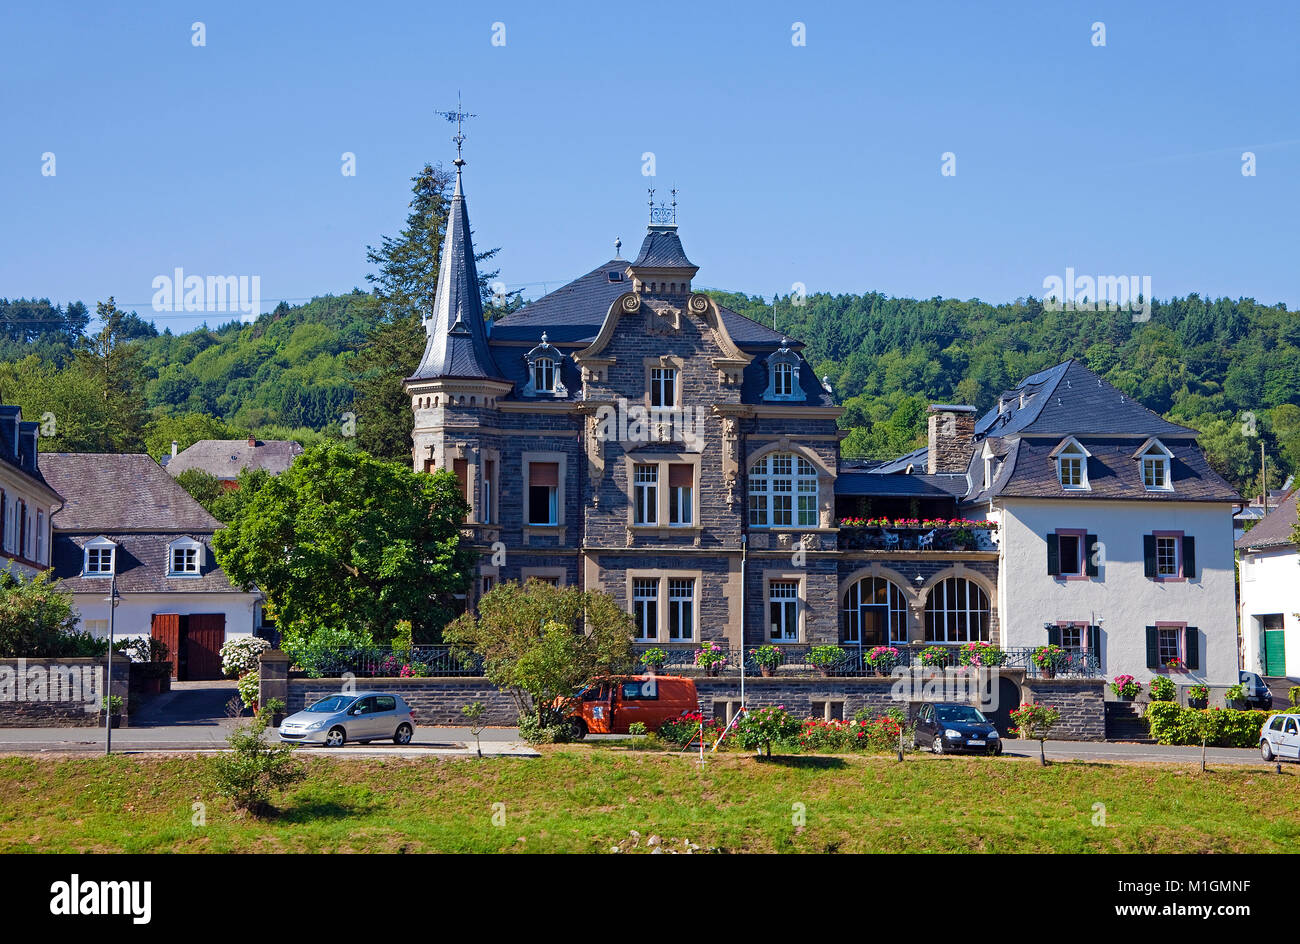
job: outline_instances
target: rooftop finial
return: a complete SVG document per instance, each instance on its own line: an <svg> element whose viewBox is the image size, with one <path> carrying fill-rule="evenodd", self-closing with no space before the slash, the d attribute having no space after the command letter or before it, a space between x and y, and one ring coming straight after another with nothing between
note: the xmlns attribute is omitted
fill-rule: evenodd
<svg viewBox="0 0 1300 944"><path fill-rule="evenodd" d="M456 167L457 179L455 192L460 193L460 181L461 169L466 163L462 157L462 148L466 137L463 132L463 124L464 120L477 117L477 115L463 112L459 90L458 93L457 109L453 112L447 111L436 111L435 113L443 117L449 122L455 122L457 126L457 132L452 139L457 148L457 157L453 163Z"/></svg>
<svg viewBox="0 0 1300 944"><path fill-rule="evenodd" d="M621 258L621 245L622 247L621 237L616 237L615 246L616 253L614 258Z"/></svg>
<svg viewBox="0 0 1300 944"><path fill-rule="evenodd" d="M654 200L655 188L649 188L649 223L652 228L659 227L676 228L676 197L677 191L675 187L671 190L672 200L670 204L666 205L662 203L656 204Z"/></svg>

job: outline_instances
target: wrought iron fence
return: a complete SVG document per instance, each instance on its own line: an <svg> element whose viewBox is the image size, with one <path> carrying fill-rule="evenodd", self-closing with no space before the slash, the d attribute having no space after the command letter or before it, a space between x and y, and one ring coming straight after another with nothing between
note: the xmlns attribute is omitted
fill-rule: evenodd
<svg viewBox="0 0 1300 944"><path fill-rule="evenodd" d="M377 646L309 650L295 654L294 663L313 678L334 678L349 674L359 677L478 677L484 675L481 657L474 654L459 652L447 645L416 645L408 649Z"/></svg>

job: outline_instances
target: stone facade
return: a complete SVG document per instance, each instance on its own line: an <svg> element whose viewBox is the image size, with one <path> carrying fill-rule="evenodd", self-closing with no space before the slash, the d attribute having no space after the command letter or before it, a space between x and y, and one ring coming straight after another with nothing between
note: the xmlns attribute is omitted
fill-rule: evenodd
<svg viewBox="0 0 1300 944"><path fill-rule="evenodd" d="M102 727L104 722L99 709L103 702L105 668L103 658L66 658L62 659L0 659L0 727ZM122 726L127 726L131 707L129 659L115 655L110 693L123 699Z"/></svg>

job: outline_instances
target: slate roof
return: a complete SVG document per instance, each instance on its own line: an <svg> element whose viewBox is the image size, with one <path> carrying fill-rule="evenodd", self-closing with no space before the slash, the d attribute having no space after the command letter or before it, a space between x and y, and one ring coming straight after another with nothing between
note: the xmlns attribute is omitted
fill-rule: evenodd
<svg viewBox="0 0 1300 944"><path fill-rule="evenodd" d="M835 482L835 496L905 497L955 499L959 498L966 492L967 482L965 474L881 473L874 470L842 469ZM924 464L917 467L924 470Z"/></svg>
<svg viewBox="0 0 1300 944"><path fill-rule="evenodd" d="M166 471L174 477L189 469L199 469L224 480L234 480L243 469L264 469L274 476L288 469L296 457L303 453L303 447L295 441L272 441L254 440L255 445L250 446L247 439L232 440L200 440L173 457L167 457Z"/></svg>
<svg viewBox="0 0 1300 944"><path fill-rule="evenodd" d="M1075 360L1071 359L1026 378L1014 390L1004 393L1003 397L1013 400L1001 415L995 406L976 423L976 437L992 436L1003 437L1018 433L1067 436L1128 434L1145 437L1198 436L1198 431L1169 422L1110 384ZM1018 406L1020 392L1028 395L1024 408Z"/></svg>
<svg viewBox="0 0 1300 944"><path fill-rule="evenodd" d="M697 268L686 256L679 237L674 229L661 229L652 226L644 239L638 256L632 264L633 267L662 268Z"/></svg>
<svg viewBox="0 0 1300 944"><path fill-rule="evenodd" d="M1235 546L1242 550L1250 550L1283 547L1294 544L1293 533L1298 521L1297 502L1300 491L1292 491L1288 497L1283 500L1281 504L1271 511L1252 528L1236 540Z"/></svg>
<svg viewBox="0 0 1300 944"><path fill-rule="evenodd" d="M1079 443L1091 454L1086 461L1089 490L1066 490L1060 484L1054 459L1049 456L1061 440L1054 435L1050 437L1023 437L1010 442L995 443L1006 448L1006 455L990 489L983 489L983 470L982 447L977 445L968 472L977 489L966 500L979 503L993 497L1067 498L1072 500L1127 499L1155 502L1213 501L1222 502L1240 502L1240 495L1212 469L1195 440L1165 437L1160 440L1173 454L1170 467L1173 490L1146 490L1142 478L1141 461L1132 457L1136 447L1133 438L1077 436Z"/></svg>
<svg viewBox="0 0 1300 944"><path fill-rule="evenodd" d="M211 515L147 454L41 453L40 463L47 481L65 500L64 506L53 515L52 524L56 532L74 532L110 536L123 532L210 533L223 526Z"/></svg>
<svg viewBox="0 0 1300 944"><path fill-rule="evenodd" d="M15 405L0 405L0 461L8 465L16 472L49 489L54 489L43 476L40 470L37 449L39 434L39 423L22 420L21 408Z"/></svg>
<svg viewBox="0 0 1300 944"><path fill-rule="evenodd" d="M502 377L488 346L467 208L462 190L461 173L458 165L455 190L450 204L433 310L425 318L426 346L419 365L409 380L422 380L442 378L497 379Z"/></svg>
<svg viewBox="0 0 1300 944"><path fill-rule="evenodd" d="M172 532L113 534L105 535L118 545L116 556L117 588L120 593L161 593L242 592L231 583L214 559L210 533L198 531L182 535ZM84 560L83 545L98 535L56 533L53 543L52 567L63 588L75 593L103 592L106 596L109 582L106 577L81 577ZM204 544L203 565L198 576L167 577L169 543L182 536L187 536Z"/></svg>

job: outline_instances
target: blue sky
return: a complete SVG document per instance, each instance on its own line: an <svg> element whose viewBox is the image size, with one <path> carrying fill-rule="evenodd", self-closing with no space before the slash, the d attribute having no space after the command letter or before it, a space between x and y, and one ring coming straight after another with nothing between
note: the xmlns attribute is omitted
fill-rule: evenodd
<svg viewBox="0 0 1300 944"><path fill-rule="evenodd" d="M645 228L647 185L679 188L679 231L705 285L771 296L801 281L809 290L1005 300L1039 294L1048 275L1149 275L1157 298L1196 292L1298 305L1296 208L1300 204L1299 3L1136 3L1132 2L628 4L220 3L192 1L107 7L53 2L7 6L0 14L0 87L6 120L0 162L0 296L95 301L111 295L151 318L152 279L182 266L187 274L260 276L263 306L366 285L365 246L401 228L412 176L424 162L453 159L452 129L434 111L454 108L458 89L469 112L466 187L478 247L499 246L502 280L533 298L611 257L615 236L633 253ZM1256 153L1257 176L1242 176L1242 151ZM356 154L356 176L340 173L342 152ZM642 153L654 152L657 177L642 176ZM956 176L940 174L943 152L956 154ZM206 47L191 45L193 22L205 23ZM162 317L156 323L183 330L196 319ZM793 23L805 23L806 46L791 44ZM56 176L41 176L44 153L55 154ZM1096 21L1105 23L1105 47L1092 45ZM505 24L505 46L493 45L493 23Z"/></svg>

